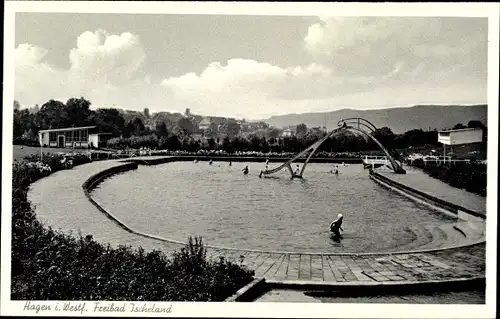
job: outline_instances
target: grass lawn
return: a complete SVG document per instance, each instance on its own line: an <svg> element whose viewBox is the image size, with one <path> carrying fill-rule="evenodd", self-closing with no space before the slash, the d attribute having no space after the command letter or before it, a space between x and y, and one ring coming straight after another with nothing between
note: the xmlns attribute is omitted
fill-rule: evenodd
<svg viewBox="0 0 500 319"><path fill-rule="evenodd" d="M19 161L23 159L25 157L29 155L35 154L40 155L40 147L25 146L17 145L13 145L13 160L17 160ZM45 147L47 148L43 148L43 153L51 153L68 152L72 152L73 150L74 149L66 148L49 148ZM76 151L80 150L81 151L85 151L85 149L75 149Z"/></svg>

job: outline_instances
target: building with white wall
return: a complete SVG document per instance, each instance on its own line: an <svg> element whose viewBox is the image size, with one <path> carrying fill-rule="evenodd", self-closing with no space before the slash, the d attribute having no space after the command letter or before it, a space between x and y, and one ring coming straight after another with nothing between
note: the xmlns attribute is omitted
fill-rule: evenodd
<svg viewBox="0 0 500 319"><path fill-rule="evenodd" d="M481 128L468 128L464 129L448 130L438 132L438 142L444 145L455 145L482 142L483 138L483 132Z"/></svg>
<svg viewBox="0 0 500 319"><path fill-rule="evenodd" d="M94 132L95 126L87 126L83 127L78 127L64 128L41 130L38 133L40 146L45 147L72 148L85 148L92 147L96 148L105 146L107 138L110 136L110 133L98 133Z"/></svg>

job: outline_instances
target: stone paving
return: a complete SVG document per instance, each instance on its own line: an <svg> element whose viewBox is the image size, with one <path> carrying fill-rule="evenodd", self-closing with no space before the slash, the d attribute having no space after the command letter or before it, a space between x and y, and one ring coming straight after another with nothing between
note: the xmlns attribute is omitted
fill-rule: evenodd
<svg viewBox="0 0 500 319"><path fill-rule="evenodd" d="M304 281L370 284L381 282L416 282L457 279L462 278L485 277L485 244L479 244L474 246L434 252L421 252L398 254L365 255L331 254L301 254L254 252L210 249L211 257L217 259L221 257L228 258L238 262L242 259L242 264L254 270L256 277L264 277L269 281Z"/></svg>
<svg viewBox="0 0 500 319"><path fill-rule="evenodd" d="M394 181L416 189L423 192L471 210L484 214L486 214L486 198L466 191L458 188L452 187L447 184L424 173L421 169L405 166L406 174L396 174L392 171L381 169L377 169L376 172Z"/></svg>
<svg viewBox="0 0 500 319"><path fill-rule="evenodd" d="M331 284L351 284L404 283L468 278L485 276L485 243L472 246L432 252L420 252L397 254L317 254L261 252L246 250L233 250L213 248L208 249L208 256L214 259L225 258L239 262L254 270L256 277L265 277L267 281L308 282ZM67 170L55 173L34 183L29 191L29 198L36 207L37 216L48 226L77 234L92 234L96 240L116 246L121 245L141 246L147 250L157 249L169 254L180 248L180 244L149 238L126 231L113 221L102 214L84 195L82 187L83 182L95 173L124 162L117 160L110 160L83 165Z"/></svg>

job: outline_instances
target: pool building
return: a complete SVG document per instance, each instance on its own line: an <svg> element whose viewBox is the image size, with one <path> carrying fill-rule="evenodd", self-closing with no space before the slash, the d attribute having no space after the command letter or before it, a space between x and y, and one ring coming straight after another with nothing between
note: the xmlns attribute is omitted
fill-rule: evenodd
<svg viewBox="0 0 500 319"><path fill-rule="evenodd" d="M78 148L98 148L104 146L112 133L102 133L96 132L96 126L84 126L82 127L60 128L54 129L40 130L38 134L41 147Z"/></svg>

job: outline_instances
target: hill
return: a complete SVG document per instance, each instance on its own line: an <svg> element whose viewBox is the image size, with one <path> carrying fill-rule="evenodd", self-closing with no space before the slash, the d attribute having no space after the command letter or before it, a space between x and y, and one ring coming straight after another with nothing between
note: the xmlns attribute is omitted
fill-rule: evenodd
<svg viewBox="0 0 500 319"><path fill-rule="evenodd" d="M277 116L273 116L268 119L263 121L271 125L279 128L289 125L296 125L303 123L310 127L324 126L326 121L326 125L328 129L332 129L337 126L337 122L342 119L357 117L365 118L378 127L390 127L394 133L403 133L412 129L443 129L450 128L459 123L466 125L471 120L478 120L487 126L487 105L455 106L433 105L418 105L411 107L406 107L372 110L363 110L343 109L331 112L294 114L289 114Z"/></svg>

